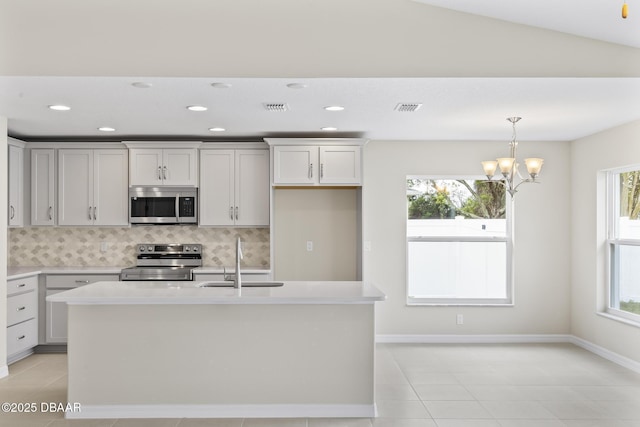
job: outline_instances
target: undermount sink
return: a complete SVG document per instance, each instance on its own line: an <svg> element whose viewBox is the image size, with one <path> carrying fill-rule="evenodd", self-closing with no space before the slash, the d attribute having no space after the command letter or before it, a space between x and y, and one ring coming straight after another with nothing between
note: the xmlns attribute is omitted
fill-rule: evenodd
<svg viewBox="0 0 640 427"><path fill-rule="evenodd" d="M240 287L280 287L284 285L284 282L268 281L243 281ZM213 281L209 282L204 282L198 285L200 287L208 287L212 288L216 287L234 287L234 283L231 281Z"/></svg>

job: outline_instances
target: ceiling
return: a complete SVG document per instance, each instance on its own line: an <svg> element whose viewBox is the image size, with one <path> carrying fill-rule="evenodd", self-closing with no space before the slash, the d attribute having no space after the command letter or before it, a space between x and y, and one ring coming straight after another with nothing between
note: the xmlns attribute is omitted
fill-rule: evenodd
<svg viewBox="0 0 640 427"><path fill-rule="evenodd" d="M420 3L521 24L542 28L613 43L640 48L640 3L632 0L628 1L629 13L627 19L622 19L621 12L624 0L611 1L595 0L495 0L489 1L467 0L413 0Z"/></svg>
<svg viewBox="0 0 640 427"><path fill-rule="evenodd" d="M220 56L199 54L201 45L175 31L167 35L163 29L170 20L170 2L158 2L157 23L148 25L138 39L126 32L148 22L123 27L121 40L114 34L74 27L75 22L99 28L115 16L109 15L94 23L92 6L83 6L81 16L62 14L55 20L46 19L46 14L34 14L42 5L34 0L11 5L29 4L16 17L33 16L39 26L67 32L47 40L12 35L24 26L11 27L13 59L7 63L33 65L35 71L28 76L0 76L0 115L7 117L10 135L26 140L110 140L145 139L218 141L257 140L266 137L354 137L384 140L505 140L512 135L505 117L522 116L517 129L520 140L572 140L640 119L640 79L633 72L638 50L610 43L640 47L640 5L630 4L630 18L620 19L621 1L579 0L491 0L388 0L370 3L356 0L346 10L339 1L304 3L292 0L278 2L279 8L258 9L259 15L271 13L267 18L254 16L244 40L214 46ZM228 17L214 26L204 26L185 18L181 28L218 29L223 33L201 33L202 40L220 39L246 4L235 2L219 2L220 7L196 13L185 7L175 9L190 18L216 12L217 16ZM328 16L341 31L326 35L322 24L296 38L266 29L290 24L310 25L308 7L318 19ZM145 58L165 78L123 72ZM135 46L147 39L156 41L158 48L143 54ZM399 103L418 103L421 107L413 112L396 111ZM286 103L287 111L266 111L264 103ZM86 2L66 0L66 11L76 10ZM68 111L51 111L48 106L61 103L72 108ZM230 66L228 74L209 72L221 64ZM202 105L208 110L196 113L186 109L192 105ZM325 106L344 106L344 111L325 111ZM54 70L57 76L37 76L43 70ZM110 133L97 130L103 125L116 129ZM197 70L195 77L185 77L185 71ZM166 61L186 51L190 56ZM488 17L518 23L517 27ZM265 41L259 44L254 34L261 34ZM130 2L115 2L126 9ZM477 76L527 76L523 77L468 77ZM298 79L293 68L306 77ZM583 37L608 41L603 44ZM593 76L576 78L552 76ZM173 39L174 47L165 48ZM92 70L85 64L97 64ZM220 126L224 131L209 130ZM567 36L557 31L581 36Z"/></svg>
<svg viewBox="0 0 640 427"><path fill-rule="evenodd" d="M517 125L520 140L572 140L640 118L640 78L324 78L308 79L250 78L165 78L87 77L0 77L0 114L9 118L10 135L27 140L50 139L123 140L129 139L256 140L266 137L358 137L383 140L498 140L511 138L511 128L505 117L520 116L524 119ZM396 111L398 103L418 103L422 106L414 112ZM286 103L287 111L266 111L264 103ZM51 111L48 105L63 104L72 108L68 111ZM185 107L193 105L206 106L208 111L194 113ZM325 111L324 106L344 106L344 111ZM97 129L103 126L115 128L114 132L102 132ZM133 86L137 81L146 83L151 87L141 88ZM211 83L222 83L230 87L216 88ZM321 131L322 127L336 127L334 131ZM209 131L214 127L223 127L223 132ZM291 82L303 88L289 88Z"/></svg>

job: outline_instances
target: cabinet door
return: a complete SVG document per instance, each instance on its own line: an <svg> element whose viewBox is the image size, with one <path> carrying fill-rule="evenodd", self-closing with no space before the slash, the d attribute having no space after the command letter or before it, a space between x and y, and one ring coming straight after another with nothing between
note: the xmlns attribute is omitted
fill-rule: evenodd
<svg viewBox="0 0 640 427"><path fill-rule="evenodd" d="M93 213L95 225L128 225L128 154L127 150L116 150L94 150L94 182L93 203L94 211Z"/></svg>
<svg viewBox="0 0 640 427"><path fill-rule="evenodd" d="M93 222L93 155L92 150L60 149L58 159L59 211L58 215L59 221L59 225L91 225Z"/></svg>
<svg viewBox="0 0 640 427"><path fill-rule="evenodd" d="M242 226L269 226L270 211L269 158L268 151L264 150L236 150L235 159L235 196L237 211L235 224Z"/></svg>
<svg viewBox="0 0 640 427"><path fill-rule="evenodd" d="M314 146L274 146L274 177L273 179L275 184L313 184L318 182L318 147Z"/></svg>
<svg viewBox="0 0 640 427"><path fill-rule="evenodd" d="M56 210L55 195L55 149L31 149L31 225L42 226L50 226L55 225Z"/></svg>
<svg viewBox="0 0 640 427"><path fill-rule="evenodd" d="M45 343L67 343L67 304L59 302L46 302L46 323ZM66 291L66 289L62 289L58 290L46 290L46 296L54 295L55 294Z"/></svg>
<svg viewBox="0 0 640 427"><path fill-rule="evenodd" d="M227 225L233 225L235 216L234 208L235 204L234 197L234 150L202 150L200 154L200 225L212 225L216 226Z"/></svg>
<svg viewBox="0 0 640 427"><path fill-rule="evenodd" d="M8 225L14 227L23 227L23 173L24 169L23 164L23 157L24 149L20 147L8 145L8 168L9 172L8 179L8 197L9 199Z"/></svg>
<svg viewBox="0 0 640 427"><path fill-rule="evenodd" d="M320 161L319 182L322 184L361 184L361 148L358 146L325 146L320 148Z"/></svg>
<svg viewBox="0 0 640 427"><path fill-rule="evenodd" d="M162 172L164 185L187 186L197 186L197 150L193 149L163 149L163 167Z"/></svg>
<svg viewBox="0 0 640 427"><path fill-rule="evenodd" d="M158 185L162 184L162 160L163 151L160 149L129 149L130 161L130 185L135 186Z"/></svg>

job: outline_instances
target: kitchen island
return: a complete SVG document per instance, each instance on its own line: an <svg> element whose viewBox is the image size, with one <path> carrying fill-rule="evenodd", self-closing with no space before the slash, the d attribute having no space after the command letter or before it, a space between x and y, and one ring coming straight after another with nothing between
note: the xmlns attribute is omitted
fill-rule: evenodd
<svg viewBox="0 0 640 427"><path fill-rule="evenodd" d="M47 301L68 303L69 331L68 358L68 402L80 403L81 412L67 412L67 418L258 417L374 417L376 412L374 395L375 302L384 300L386 296L373 286L362 282L285 282L283 287L248 288L204 288L201 282L100 282L47 297Z"/></svg>

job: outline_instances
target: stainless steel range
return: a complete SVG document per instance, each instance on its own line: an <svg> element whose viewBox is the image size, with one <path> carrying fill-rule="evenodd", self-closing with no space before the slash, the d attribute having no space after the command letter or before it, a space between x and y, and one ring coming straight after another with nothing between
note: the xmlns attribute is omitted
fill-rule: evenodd
<svg viewBox="0 0 640 427"><path fill-rule="evenodd" d="M193 280L192 269L202 266L202 244L138 244L136 249L137 255L136 267L127 268L122 270L120 276L120 280L125 281L189 281Z"/></svg>

